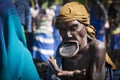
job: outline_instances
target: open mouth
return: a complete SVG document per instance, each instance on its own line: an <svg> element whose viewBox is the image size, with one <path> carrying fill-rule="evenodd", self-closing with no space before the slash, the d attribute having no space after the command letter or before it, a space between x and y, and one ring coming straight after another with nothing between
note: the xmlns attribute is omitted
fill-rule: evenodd
<svg viewBox="0 0 120 80"><path fill-rule="evenodd" d="M79 45L78 41L74 40L69 40L71 41L65 42L60 46L59 51L60 55L63 57L72 57L76 55L79 49Z"/></svg>

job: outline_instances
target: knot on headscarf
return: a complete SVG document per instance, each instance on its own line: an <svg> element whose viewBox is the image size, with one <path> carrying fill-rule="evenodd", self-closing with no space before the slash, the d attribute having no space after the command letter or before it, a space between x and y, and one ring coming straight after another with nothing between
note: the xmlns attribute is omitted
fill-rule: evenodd
<svg viewBox="0 0 120 80"><path fill-rule="evenodd" d="M87 36L87 37L91 39L95 39L96 38L95 35L96 37L95 32L96 32L95 28L91 25L87 27L86 26Z"/></svg>
<svg viewBox="0 0 120 80"><path fill-rule="evenodd" d="M89 24L90 19L89 21L89 15L84 5L83 5L78 2L72 2L65 4L62 8L61 6L60 12L58 16L56 18L57 23L65 22L73 20L77 20L84 24Z"/></svg>
<svg viewBox="0 0 120 80"><path fill-rule="evenodd" d="M67 21L77 20L82 23L86 25L88 25L88 27L86 27L86 30L89 36L89 37L94 38L95 38L95 29L91 26L90 25L90 17L88 12L84 5L78 2L71 2L67 3L63 6L61 8L59 14L56 18L56 23L55 24L57 28L61 27L58 25L63 22L69 22Z"/></svg>

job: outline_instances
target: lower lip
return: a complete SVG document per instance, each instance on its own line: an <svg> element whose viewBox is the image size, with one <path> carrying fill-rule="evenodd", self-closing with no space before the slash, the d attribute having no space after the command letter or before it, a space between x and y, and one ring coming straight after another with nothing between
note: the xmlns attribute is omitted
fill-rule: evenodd
<svg viewBox="0 0 120 80"><path fill-rule="evenodd" d="M59 49L59 52L61 56L66 57L72 57L76 55L79 49L79 46L78 41L74 40L70 40L68 41L63 43Z"/></svg>

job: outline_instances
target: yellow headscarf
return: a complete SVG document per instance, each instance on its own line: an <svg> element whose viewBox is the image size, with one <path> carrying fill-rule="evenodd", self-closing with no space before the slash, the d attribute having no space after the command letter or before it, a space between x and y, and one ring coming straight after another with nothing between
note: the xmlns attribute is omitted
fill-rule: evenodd
<svg viewBox="0 0 120 80"><path fill-rule="evenodd" d="M89 15L85 7L83 6L85 5L83 5L78 2L70 2L66 4L62 7L61 8L60 12L56 19L57 19L58 24L60 22L65 22L73 20L78 20L82 23L87 24L89 24L90 19L89 21Z"/></svg>
<svg viewBox="0 0 120 80"><path fill-rule="evenodd" d="M77 20L82 23L90 26L90 18L89 14L86 9L84 5L78 2L71 2L67 3L63 6L61 7L59 15L56 17L56 23L56 27L59 27L57 24L60 24L62 22L67 22L73 20ZM95 31L94 27L86 27L87 32L90 37L95 38Z"/></svg>

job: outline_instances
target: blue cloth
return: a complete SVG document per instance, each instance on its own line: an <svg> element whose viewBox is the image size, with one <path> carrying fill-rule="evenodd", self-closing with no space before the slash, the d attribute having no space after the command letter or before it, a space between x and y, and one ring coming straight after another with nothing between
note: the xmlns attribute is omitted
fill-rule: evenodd
<svg viewBox="0 0 120 80"><path fill-rule="evenodd" d="M120 70L113 70L113 80L120 80Z"/></svg>
<svg viewBox="0 0 120 80"><path fill-rule="evenodd" d="M90 13L90 24L93 25L96 30L96 38L99 40L104 41L104 33L100 34L100 32L102 28L104 25L104 19L102 18L103 19L98 19L95 15L94 11L94 7L92 7Z"/></svg>
<svg viewBox="0 0 120 80"><path fill-rule="evenodd" d="M16 7L18 14L20 18L21 23L23 26L26 32L27 31L29 31L27 32L32 31L32 25L31 27L32 23L32 15L30 10L30 6L28 0L15 0L14 3Z"/></svg>
<svg viewBox="0 0 120 80"><path fill-rule="evenodd" d="M120 50L120 34L112 34L111 37L110 47L115 50Z"/></svg>
<svg viewBox="0 0 120 80"><path fill-rule="evenodd" d="M37 63L45 62L49 62L48 61L51 54L53 56L55 52L54 51L54 40L53 35L45 33L39 33L35 34L34 38L33 49L33 53L32 51L33 57L34 60L38 60L41 61ZM48 68L43 76L42 75L40 76L46 78L43 80L52 80L52 76L50 75L52 75L50 71L50 68Z"/></svg>
<svg viewBox="0 0 120 80"><path fill-rule="evenodd" d="M53 31L54 43L54 58L56 56L56 52L59 45L61 41L59 32L55 26L53 26Z"/></svg>
<svg viewBox="0 0 120 80"><path fill-rule="evenodd" d="M55 41L54 42L54 50L55 54L54 52L54 58L56 56L56 52L59 45L61 41L60 36L59 30L54 26L56 25L53 25L53 36ZM59 13L61 7L58 5L56 5L55 15L56 17Z"/></svg>
<svg viewBox="0 0 120 80"><path fill-rule="evenodd" d="M111 72L110 75L107 76L105 80L120 80L120 70L118 69L118 70L113 70L111 69ZM110 76L111 75L111 76Z"/></svg>
<svg viewBox="0 0 120 80"><path fill-rule="evenodd" d="M33 58L36 59L40 59L42 61L48 62L49 58L49 56L54 54L54 41L53 36L47 34L41 33L39 33L35 35L34 39L33 48L33 53L32 51L33 55Z"/></svg>
<svg viewBox="0 0 120 80"><path fill-rule="evenodd" d="M32 58L31 54L26 47L26 42L22 27L20 21L20 20L17 14L15 7L11 1L7 0L0 0L0 31L0 80L40 80L40 79L34 64Z"/></svg>
<svg viewBox="0 0 120 80"><path fill-rule="evenodd" d="M61 41L59 32L56 28L55 26L50 23L50 21L46 22L45 21L41 22L38 23L43 24L37 27L40 27L36 30L33 46L33 58L36 59L40 59L42 61L48 62L49 58L50 54L51 55L55 56L56 55L56 51L58 46L60 42ZM58 15L60 7L61 6L57 6L56 9L55 14ZM48 25L46 24L51 24L51 25L46 26Z"/></svg>

